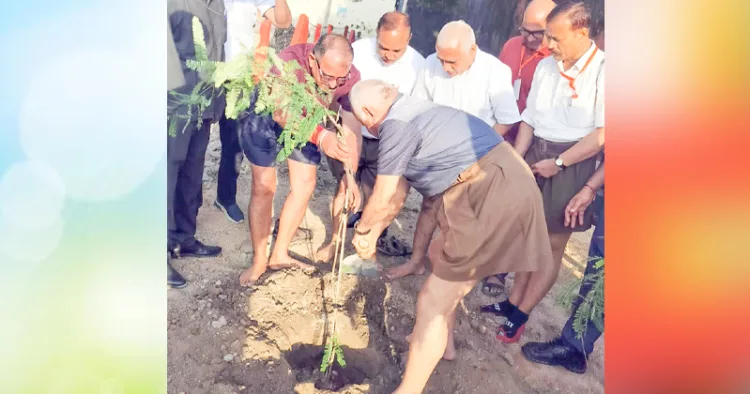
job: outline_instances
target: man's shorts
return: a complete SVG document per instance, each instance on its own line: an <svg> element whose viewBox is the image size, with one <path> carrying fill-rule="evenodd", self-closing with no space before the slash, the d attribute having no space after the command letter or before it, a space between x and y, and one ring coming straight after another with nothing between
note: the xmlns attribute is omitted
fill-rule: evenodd
<svg viewBox="0 0 750 394"><path fill-rule="evenodd" d="M355 175L355 179L360 186L364 188L369 187L370 192L373 188L377 174L378 144L378 140L365 137L363 137L363 144L358 167L358 171ZM344 176L344 169L343 165L340 161L327 157L328 164L332 174L339 183Z"/></svg>
<svg viewBox="0 0 750 394"><path fill-rule="evenodd" d="M240 145L245 155L252 164L263 167L275 167L277 163L276 158L282 147L278 140L283 128L268 115L261 115L255 114L252 107L238 119L237 131ZM318 147L308 142L300 149L294 149L288 159L303 163L317 166L322 158Z"/></svg>

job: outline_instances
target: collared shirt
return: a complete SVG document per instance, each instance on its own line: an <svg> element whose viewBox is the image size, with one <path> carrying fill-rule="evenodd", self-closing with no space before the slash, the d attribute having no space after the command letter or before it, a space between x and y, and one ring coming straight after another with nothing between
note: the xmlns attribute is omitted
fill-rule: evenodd
<svg viewBox="0 0 750 394"><path fill-rule="evenodd" d="M534 136L555 142L573 142L578 141L598 128L604 127L605 55L603 51L597 50L589 65L582 73L580 72L596 48L592 40L591 48L564 74L575 79L575 91L579 98L572 98L574 92L569 86L569 81L560 74L563 69L562 62L557 62L551 55L540 62L535 72L525 111L522 115L523 121L534 127Z"/></svg>
<svg viewBox="0 0 750 394"><path fill-rule="evenodd" d="M226 58L227 61L240 54L254 49L255 28L258 21L269 9L273 8L275 4L275 0L224 0L226 10L227 28L227 39L224 45Z"/></svg>
<svg viewBox="0 0 750 394"><path fill-rule="evenodd" d="M361 75L361 80L376 79L382 80L396 87L403 94L409 95L412 91L418 76L424 68L425 58L410 46L407 47L402 57L397 61L389 65L383 64L377 52L377 38L373 37L358 40L352 44L354 52L354 58L353 63ZM376 138L363 127L362 132L363 136L367 138Z"/></svg>
<svg viewBox="0 0 750 394"><path fill-rule="evenodd" d="M498 58L478 49L476 55L475 61L466 72L451 78L445 71L436 53L431 55L426 59L425 68L418 80L411 95L465 111L481 119L491 126L498 124L513 124L521 121L511 82L511 73L510 68L501 62Z"/></svg>
<svg viewBox="0 0 750 394"><path fill-rule="evenodd" d="M511 69L511 82L514 84L519 75L519 68L521 64L528 61L520 72L520 87L519 96L517 103L520 114L525 110L528 95L531 88L532 80L537 66L542 59L550 55L549 50L545 48L539 50L535 53L531 54L529 50L523 51L523 38L519 35L508 40L504 46L498 58ZM525 52L523 60L521 57L522 51Z"/></svg>
<svg viewBox="0 0 750 394"><path fill-rule="evenodd" d="M432 102L411 96L400 95L391 107L385 119L379 127L378 158L378 175L393 175L404 176L411 186L424 196L431 197L447 190L461 173L503 141L502 137L483 121L477 117L451 107L439 105Z"/></svg>
<svg viewBox="0 0 750 394"><path fill-rule="evenodd" d="M309 43L301 44L291 45L279 53L279 57L285 61L296 61L300 64L301 69L297 71L297 77L300 82L305 83L305 73L312 75L312 70L309 61L309 56L313 51L315 44ZM356 67L352 65L348 79L346 83L336 89L333 95L332 103L338 103L342 109L348 112L352 112L351 104L349 98L349 94L354 84L360 80L360 74Z"/></svg>

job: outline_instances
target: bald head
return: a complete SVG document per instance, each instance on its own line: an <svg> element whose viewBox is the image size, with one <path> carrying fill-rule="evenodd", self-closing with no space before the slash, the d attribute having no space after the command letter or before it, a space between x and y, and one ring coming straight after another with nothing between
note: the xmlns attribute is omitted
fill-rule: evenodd
<svg viewBox="0 0 750 394"><path fill-rule="evenodd" d="M380 19L377 26L377 42L376 51L382 63L387 66L395 63L403 57L406 52L411 36L411 28L409 16L403 13L397 11L393 11L384 14Z"/></svg>
<svg viewBox="0 0 750 394"><path fill-rule="evenodd" d="M528 5L524 14L523 22L532 25L540 26L543 29L545 25L545 21L550 12L556 7L556 3L552 0L533 0Z"/></svg>
<svg viewBox="0 0 750 394"><path fill-rule="evenodd" d="M392 104L398 95L398 89L382 80L372 79L357 82L352 88L349 95L353 113L358 120L374 135L378 135L377 130L380 124L387 114Z"/></svg>
<svg viewBox="0 0 750 394"><path fill-rule="evenodd" d="M319 38L310 54L308 59L312 73L312 76L320 88L327 90L332 90L342 85L349 76L353 60L353 50L350 42L343 36L336 34L328 34Z"/></svg>
<svg viewBox="0 0 750 394"><path fill-rule="evenodd" d="M442 28L437 37L436 47L443 49L458 49L464 51L469 51L476 43L475 33L474 32L470 25L463 21L453 21L448 23Z"/></svg>
<svg viewBox="0 0 750 394"><path fill-rule="evenodd" d="M472 27L463 21L454 21L446 24L441 30L437 37L436 46L436 56L440 61L446 73L451 77L457 76L469 69L473 63L476 56L477 48L475 35Z"/></svg>
<svg viewBox="0 0 750 394"><path fill-rule="evenodd" d="M535 51L539 49L543 43L544 33L546 26L546 19L550 12L556 7L556 3L551 0L533 0L528 5L525 11L520 30L524 45L531 51Z"/></svg>

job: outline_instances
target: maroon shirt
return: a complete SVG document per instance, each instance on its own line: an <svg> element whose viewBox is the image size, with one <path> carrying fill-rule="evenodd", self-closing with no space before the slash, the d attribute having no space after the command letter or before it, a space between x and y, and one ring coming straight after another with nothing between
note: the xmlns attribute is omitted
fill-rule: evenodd
<svg viewBox="0 0 750 394"><path fill-rule="evenodd" d="M302 69L298 71L298 78L300 82L305 82L303 71L312 76L312 71L309 62L309 55L313 50L315 44L310 43L293 45L288 47L279 53L279 57L285 61L296 60L300 65ZM349 98L349 94L353 85L359 81L361 77L359 71L352 65L349 78L347 82L335 90L333 97L333 101L338 103L344 111L352 112L351 104Z"/></svg>

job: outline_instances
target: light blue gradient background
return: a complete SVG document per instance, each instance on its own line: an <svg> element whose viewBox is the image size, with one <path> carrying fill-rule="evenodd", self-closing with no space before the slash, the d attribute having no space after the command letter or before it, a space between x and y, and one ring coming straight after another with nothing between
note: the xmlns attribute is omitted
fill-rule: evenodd
<svg viewBox="0 0 750 394"><path fill-rule="evenodd" d="M0 17L0 45L4 53L0 74L2 85L0 92L0 209L0 333L0 391L6 393L166 393L166 312L165 257L166 147L165 112L166 66L164 52L166 2L143 0L123 2L79 1L5 2ZM28 171L9 176L10 169L27 168L30 162L49 176L38 178ZM56 241L54 225L63 230Z"/></svg>

